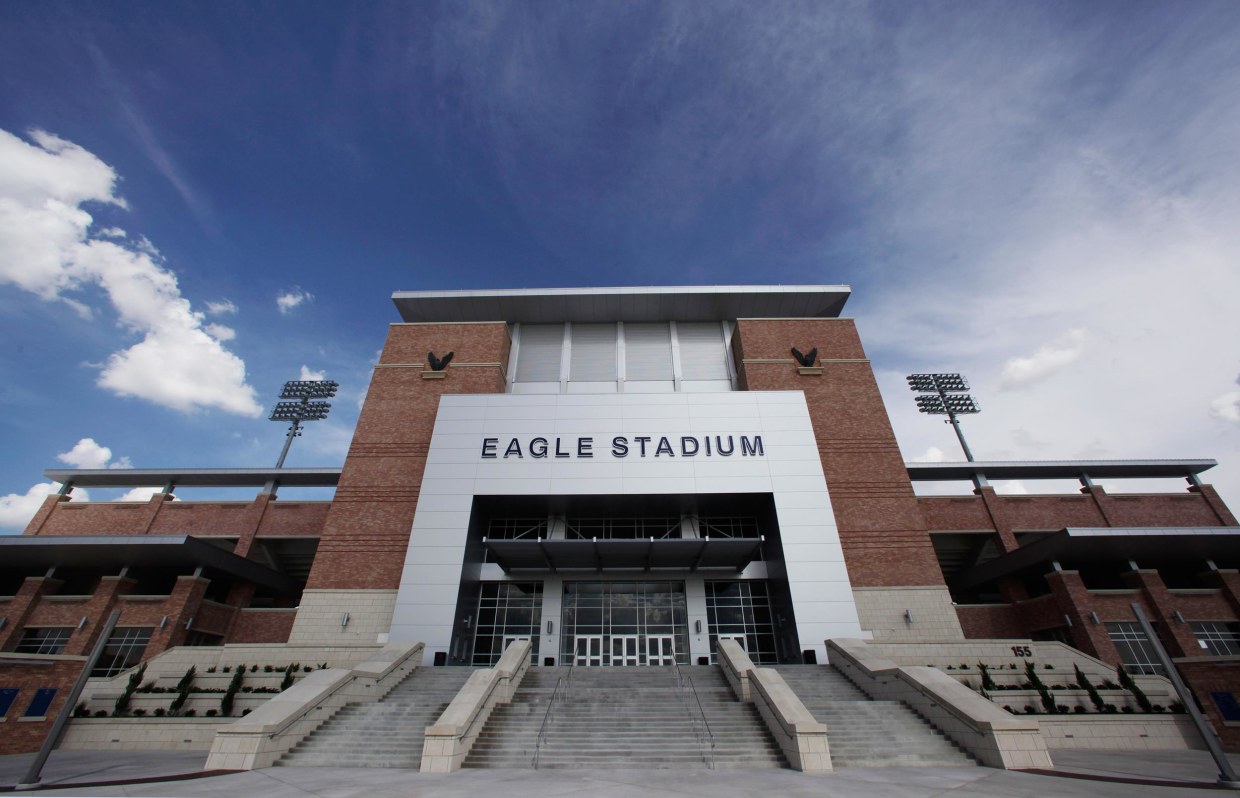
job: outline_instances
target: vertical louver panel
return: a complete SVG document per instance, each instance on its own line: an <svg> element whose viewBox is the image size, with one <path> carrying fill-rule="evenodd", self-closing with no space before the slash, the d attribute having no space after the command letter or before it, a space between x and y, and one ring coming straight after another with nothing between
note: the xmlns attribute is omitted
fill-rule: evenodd
<svg viewBox="0 0 1240 798"><path fill-rule="evenodd" d="M560 378L560 369L563 335L563 325L521 325L516 378L516 382L557 382Z"/></svg>
<svg viewBox="0 0 1240 798"><path fill-rule="evenodd" d="M626 323L624 327L625 347L626 381L652 381L673 379L672 356L670 330L668 323Z"/></svg>
<svg viewBox="0 0 1240 798"><path fill-rule="evenodd" d="M617 328L615 324L573 324L571 331L571 352L570 381L578 382L595 381L611 381L617 378L616 358L617 338Z"/></svg>
<svg viewBox="0 0 1240 798"><path fill-rule="evenodd" d="M677 332L682 380L728 380L729 376L721 324L716 322L709 323L677 323Z"/></svg>

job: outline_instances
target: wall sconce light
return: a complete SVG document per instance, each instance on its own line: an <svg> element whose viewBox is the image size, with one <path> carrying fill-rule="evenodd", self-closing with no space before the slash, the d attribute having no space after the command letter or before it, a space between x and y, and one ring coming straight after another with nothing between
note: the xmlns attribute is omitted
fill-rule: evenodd
<svg viewBox="0 0 1240 798"><path fill-rule="evenodd" d="M88 622L88 618L86 616L82 616L78 624L77 625L77 629L81 630L81 629L85 628Z"/></svg>
<svg viewBox="0 0 1240 798"><path fill-rule="evenodd" d="M1178 609L1173 612L1173 616L1177 622L1182 624L1186 622L1181 612Z"/></svg>
<svg viewBox="0 0 1240 798"><path fill-rule="evenodd" d="M184 628L189 631L192 627L194 622L194 617L190 617L187 621Z"/></svg>
<svg viewBox="0 0 1240 798"><path fill-rule="evenodd" d="M905 621L910 624L914 623L913 615L911 609L906 609L904 615Z"/></svg>
<svg viewBox="0 0 1240 798"><path fill-rule="evenodd" d="M1064 617L1065 625L1070 628L1074 625L1071 618L1066 612L1063 617Z"/></svg>
<svg viewBox="0 0 1240 798"><path fill-rule="evenodd" d="M701 634L702 630L702 623L700 619L696 619L695 622L695 634Z"/></svg>
<svg viewBox="0 0 1240 798"><path fill-rule="evenodd" d="M1095 625L1099 625L1100 621L1099 617L1095 611L1091 611L1089 614L1090 619Z"/></svg>
<svg viewBox="0 0 1240 798"><path fill-rule="evenodd" d="M346 612L342 614L341 621L341 625L342 629L347 627L350 620L350 612Z"/></svg>
<svg viewBox="0 0 1240 798"><path fill-rule="evenodd" d="M0 630L4 629L8 623L8 617L0 617Z"/></svg>
<svg viewBox="0 0 1240 798"><path fill-rule="evenodd" d="M546 623L546 632L548 635L552 634L554 629L554 625L553 621L549 620Z"/></svg>
<svg viewBox="0 0 1240 798"><path fill-rule="evenodd" d="M158 628L162 630L166 628L168 624L169 619L169 615L163 615L159 623Z"/></svg>

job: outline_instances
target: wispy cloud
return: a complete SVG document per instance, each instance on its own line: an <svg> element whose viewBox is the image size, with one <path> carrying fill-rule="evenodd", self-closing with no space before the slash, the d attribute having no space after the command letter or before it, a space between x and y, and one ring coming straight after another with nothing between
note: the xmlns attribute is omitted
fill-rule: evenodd
<svg viewBox="0 0 1240 798"><path fill-rule="evenodd" d="M312 302L314 298L313 294L304 291L298 287L294 287L277 295L276 302L279 312L283 315L287 315L300 306L305 303Z"/></svg>
<svg viewBox="0 0 1240 798"><path fill-rule="evenodd" d="M127 87L99 48L89 44L87 49L96 67L99 79L104 88L113 99L141 149L147 158L173 187L201 226L205 229L213 231L217 228L214 213L206 199L192 186L169 152L160 142L152 126Z"/></svg>

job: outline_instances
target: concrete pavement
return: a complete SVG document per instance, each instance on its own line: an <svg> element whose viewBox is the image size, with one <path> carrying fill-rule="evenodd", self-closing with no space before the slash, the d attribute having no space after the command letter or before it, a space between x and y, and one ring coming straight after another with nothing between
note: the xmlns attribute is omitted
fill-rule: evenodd
<svg viewBox="0 0 1240 798"><path fill-rule="evenodd" d="M151 778L169 779L199 771L205 758L204 754L139 752L55 752L47 765L39 795L148 796L216 796L261 795L273 798L348 798L352 796L449 798L500 795L504 798L538 798L585 794L614 798L633 796L698 796L714 798L745 798L762 794L823 798L928 798L935 796L1042 798L1046 796L1124 798L1228 794L1209 787L1217 775L1209 756L1199 751L1135 752L1053 751L1058 770L1094 777L1084 778L1002 771L985 768L851 768L824 775L767 769L741 770L464 770L454 774L428 775L401 769L311 768L270 768L258 771L143 783L117 783L128 779ZM12 786L23 775L33 755L0 757L0 785Z"/></svg>

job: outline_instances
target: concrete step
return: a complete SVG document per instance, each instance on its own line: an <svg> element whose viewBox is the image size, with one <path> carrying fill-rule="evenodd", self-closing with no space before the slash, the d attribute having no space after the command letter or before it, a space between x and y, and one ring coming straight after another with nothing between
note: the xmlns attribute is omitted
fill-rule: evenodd
<svg viewBox="0 0 1240 798"><path fill-rule="evenodd" d="M977 764L965 752L899 701L873 701L831 666L777 666L777 670L815 718L826 725L833 763L836 767L965 766Z"/></svg>

